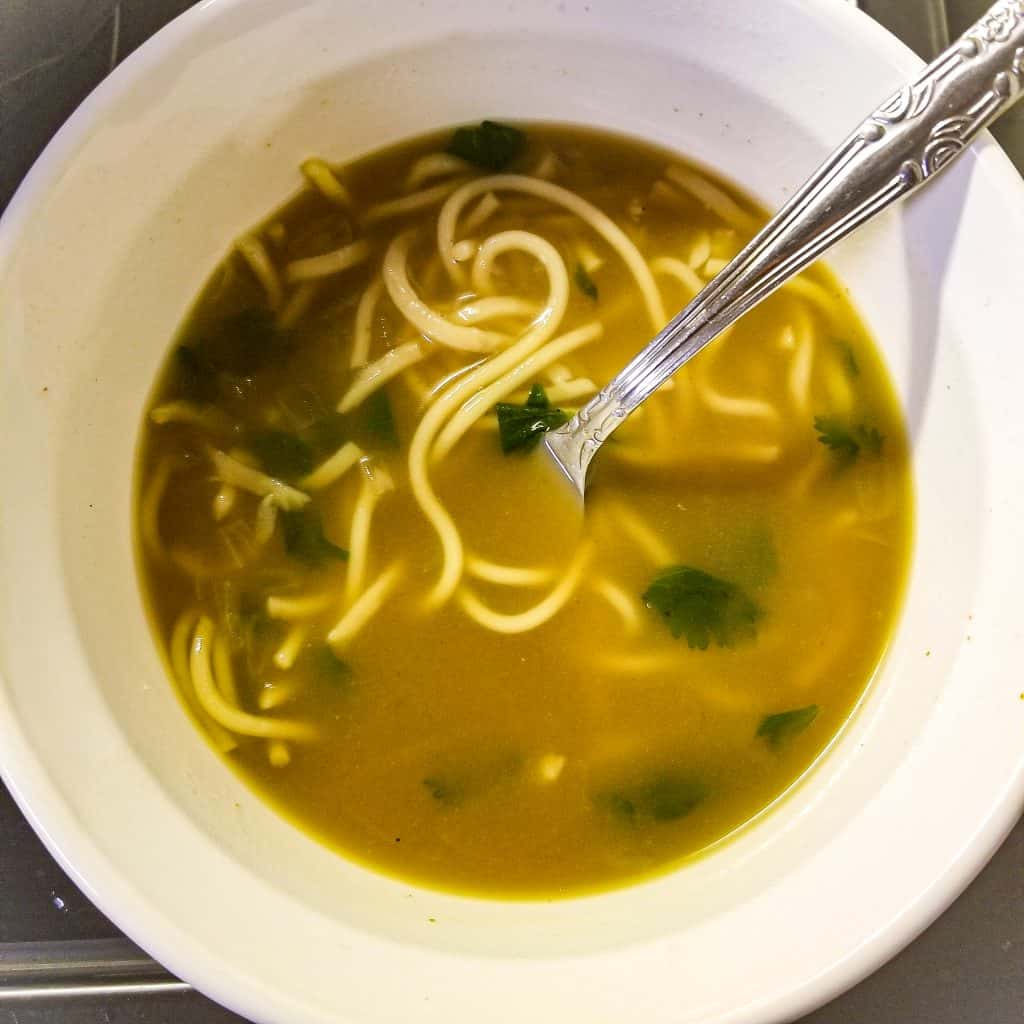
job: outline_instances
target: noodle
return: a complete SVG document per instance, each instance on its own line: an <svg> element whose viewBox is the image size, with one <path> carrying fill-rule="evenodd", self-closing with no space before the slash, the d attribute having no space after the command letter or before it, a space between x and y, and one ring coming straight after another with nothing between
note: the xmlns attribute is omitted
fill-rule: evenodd
<svg viewBox="0 0 1024 1024"><path fill-rule="evenodd" d="M213 518L217 521L222 521L230 514L236 503L239 491L232 484L221 484L213 499L212 510Z"/></svg>
<svg viewBox="0 0 1024 1024"><path fill-rule="evenodd" d="M387 493L394 490L394 483L389 474L381 467L373 468L365 458L361 463L365 475L351 519L348 567L345 590L345 600L350 606L362 589L369 556L369 543L371 523L377 502Z"/></svg>
<svg viewBox="0 0 1024 1024"><path fill-rule="evenodd" d="M311 473L300 481L304 489L314 491L322 490L335 483L353 466L363 457L364 453L358 445L351 441L345 443L331 456Z"/></svg>
<svg viewBox="0 0 1024 1024"><path fill-rule="evenodd" d="M407 191L412 191L431 179L458 174L464 174L472 170L471 165L461 158L452 154L439 152L425 155L416 160L410 169L405 181L405 187Z"/></svg>
<svg viewBox="0 0 1024 1024"><path fill-rule="evenodd" d="M163 553L163 544L159 527L159 511L170 477L174 470L174 464L170 458L164 458L157 466L146 486L141 499L139 515L140 533L144 543L154 557L161 557Z"/></svg>
<svg viewBox="0 0 1024 1024"><path fill-rule="evenodd" d="M328 610L337 600L337 595L330 592L324 592L295 597L271 595L266 598L266 606L267 614L272 618L290 622L300 621L304 619L314 617Z"/></svg>
<svg viewBox="0 0 1024 1024"><path fill-rule="evenodd" d="M459 181L445 183L401 198L380 203L370 207L363 218L364 225L369 226L386 219L405 216L425 209L440 203L450 195L460 183Z"/></svg>
<svg viewBox="0 0 1024 1024"><path fill-rule="evenodd" d="M416 342L409 342L390 350L376 361L361 367L357 372L351 384L339 402L337 408L340 413L348 413L390 380L427 356L429 351L423 344Z"/></svg>
<svg viewBox="0 0 1024 1024"><path fill-rule="evenodd" d="M475 556L468 556L466 560L466 570L469 575L487 582L505 586L520 587L540 586L550 581L554 574L554 570L545 568L533 568L498 564Z"/></svg>
<svg viewBox="0 0 1024 1024"><path fill-rule="evenodd" d="M622 230L605 214L573 192L551 183L520 175L496 175L470 181L457 190L443 206L438 219L437 230L438 249L442 262L457 283L456 267L452 257L456 225L460 212L470 200L483 193L504 190L513 190L536 196L559 205L580 217L603 238L625 262L640 289L653 329L660 330L666 322L664 307L651 273L639 251Z"/></svg>
<svg viewBox="0 0 1024 1024"><path fill-rule="evenodd" d="M224 728L232 732L255 737L312 741L316 734L312 727L303 723L259 717L243 711L227 702L220 692L215 682L211 665L211 648L214 637L213 621L207 615L202 615L197 623L191 644L189 664L197 698L204 711Z"/></svg>
<svg viewBox="0 0 1024 1024"><path fill-rule="evenodd" d="M468 399L439 434L433 455L435 459L443 458L474 423L497 403L517 389L525 380L534 376L546 366L578 348L600 337L603 329L599 323L592 323L565 334L523 359L518 366Z"/></svg>
<svg viewBox="0 0 1024 1024"><path fill-rule="evenodd" d="M430 449L441 426L464 394L486 386L518 365L548 338L561 319L568 301L568 276L560 256L550 243L535 237L532 247L548 274L550 291L547 306L552 312L548 318L539 318L516 344L477 366L450 386L427 410L413 434L409 456L409 477L412 493L441 540L443 561L441 576L426 600L428 608L438 607L452 597L462 573L463 551L460 536L449 514L439 500L429 482L427 468ZM502 239L499 234L491 239Z"/></svg>
<svg viewBox="0 0 1024 1024"><path fill-rule="evenodd" d="M249 466L219 450L211 448L209 454L222 481L260 496L272 495L279 506L286 510L292 510L309 503L309 496Z"/></svg>
<svg viewBox="0 0 1024 1024"><path fill-rule="evenodd" d="M273 663L279 668L286 671L292 669L300 653L310 636L311 628L307 622L293 622L287 632L283 641L273 655Z"/></svg>
<svg viewBox="0 0 1024 1024"><path fill-rule="evenodd" d="M295 288L288 300L278 314L276 322L278 327L284 330L290 329L298 323L308 310L316 297L320 282L316 280L305 281Z"/></svg>
<svg viewBox="0 0 1024 1024"><path fill-rule="evenodd" d="M470 324L507 317L523 317L533 320L539 315L540 311L535 303L514 296L490 296L477 299L460 307L455 315L462 322Z"/></svg>
<svg viewBox="0 0 1024 1024"><path fill-rule="evenodd" d="M363 293L358 304L355 318L354 335L350 360L350 368L359 369L368 362L371 343L371 323L374 311L383 294L384 284L382 278L376 277Z"/></svg>
<svg viewBox="0 0 1024 1024"><path fill-rule="evenodd" d="M593 584L595 590L612 608L620 617L627 633L632 635L639 631L641 623L637 605L623 587L608 578L602 578Z"/></svg>
<svg viewBox="0 0 1024 1024"><path fill-rule="evenodd" d="M502 614L488 607L465 586L458 591L457 598L464 611L480 625L495 632L506 634L516 634L536 629L554 617L567 603L577 588L592 553L592 544L584 542L578 549L572 561L557 585L545 598L528 610L517 614Z"/></svg>
<svg viewBox="0 0 1024 1024"><path fill-rule="evenodd" d="M285 266L285 278L291 283L310 281L343 272L367 260L370 253L369 245L364 239L344 246L336 250L316 256L295 260Z"/></svg>
<svg viewBox="0 0 1024 1024"><path fill-rule="evenodd" d="M201 706L196 695L189 663L189 650L193 630L199 614L195 608L188 608L179 615L172 629L168 645L168 652L174 677L178 682L179 690L196 719L207 734L217 750L224 754L239 746L236 737L208 715Z"/></svg>
<svg viewBox="0 0 1024 1024"><path fill-rule="evenodd" d="M343 649L379 610L393 591L402 575L403 569L401 563L394 563L377 578L352 604L327 635L327 643L336 651Z"/></svg>
<svg viewBox="0 0 1024 1024"><path fill-rule="evenodd" d="M759 226L756 218L744 210L732 199L702 176L674 164L665 171L665 175L671 182L690 194L729 225L743 234L753 234Z"/></svg>
<svg viewBox="0 0 1024 1024"><path fill-rule="evenodd" d="M155 424L162 425L169 423L183 423L196 426L214 433L229 434L235 430L235 424L227 414L217 407L210 405L201 406L186 400L176 400L159 405L150 411L150 418Z"/></svg>
<svg viewBox="0 0 1024 1024"><path fill-rule="evenodd" d="M409 281L406 266L408 251L412 241L412 233L405 233L396 237L387 250L383 269L384 283L393 302L405 318L428 338L453 348L471 352L490 352L507 340L506 336L497 332L452 324L421 301Z"/></svg>
<svg viewBox="0 0 1024 1024"><path fill-rule="evenodd" d="M463 231L471 233L483 225L500 207L500 202L493 192L487 192L465 218L463 225Z"/></svg>
<svg viewBox="0 0 1024 1024"><path fill-rule="evenodd" d="M665 274L673 277L681 283L687 290L691 299L697 295L705 286L705 282L690 265L676 258L664 256L651 261L651 270L656 274Z"/></svg>
<svg viewBox="0 0 1024 1024"><path fill-rule="evenodd" d="M236 241L236 249L243 257L266 292L268 304L272 311L278 309L283 299L283 290L278 274L262 242L252 235L247 235Z"/></svg>
<svg viewBox="0 0 1024 1024"><path fill-rule="evenodd" d="M306 159L300 166L300 169L310 183L326 198L337 205L345 207L352 207L352 198L346 187L342 184L326 162L317 158Z"/></svg>

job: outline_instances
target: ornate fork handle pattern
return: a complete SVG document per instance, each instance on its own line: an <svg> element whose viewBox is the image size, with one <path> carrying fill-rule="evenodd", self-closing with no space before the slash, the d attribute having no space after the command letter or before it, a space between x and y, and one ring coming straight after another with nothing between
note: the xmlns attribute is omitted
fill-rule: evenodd
<svg viewBox="0 0 1024 1024"><path fill-rule="evenodd" d="M915 191L957 157L987 125L1014 103L1024 90L1024 0L1000 0L965 34L924 69L917 78L887 99L834 151L759 234L620 373L565 426L546 435L546 444L582 494L587 468L600 445L641 402L724 329L844 237L885 208Z"/></svg>

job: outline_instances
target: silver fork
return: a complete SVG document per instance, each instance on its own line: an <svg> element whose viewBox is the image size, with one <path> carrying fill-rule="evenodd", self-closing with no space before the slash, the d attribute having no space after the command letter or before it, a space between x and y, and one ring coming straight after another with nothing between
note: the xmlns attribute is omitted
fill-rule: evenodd
<svg viewBox="0 0 1024 1024"><path fill-rule="evenodd" d="M968 31L864 120L811 176L773 219L618 375L562 427L545 435L544 446L583 497L589 464L604 441L650 395L721 332L845 236L895 202L917 191L960 155L979 133L1018 100L1024 87L1024 0L1000 0Z"/></svg>

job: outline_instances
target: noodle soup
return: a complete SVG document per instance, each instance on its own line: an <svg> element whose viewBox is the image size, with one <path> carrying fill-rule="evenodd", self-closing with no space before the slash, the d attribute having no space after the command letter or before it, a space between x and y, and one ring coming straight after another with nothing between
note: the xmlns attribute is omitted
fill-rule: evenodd
<svg viewBox="0 0 1024 1024"><path fill-rule="evenodd" d="M907 445L899 408L872 342L833 277L817 268L783 288L686 367L615 434L594 464L584 520L546 473L536 443L597 391L757 230L765 215L735 190L658 148L594 131L537 124L519 128L487 122L406 143L339 168L314 158L302 164L303 188L290 203L239 239L190 313L156 387L141 437L137 512L141 574L155 629L183 702L216 749L285 816L346 856L422 884L497 896L554 896L627 883L703 852L767 808L804 773L849 716L882 655L898 609L909 553L911 502Z"/></svg>

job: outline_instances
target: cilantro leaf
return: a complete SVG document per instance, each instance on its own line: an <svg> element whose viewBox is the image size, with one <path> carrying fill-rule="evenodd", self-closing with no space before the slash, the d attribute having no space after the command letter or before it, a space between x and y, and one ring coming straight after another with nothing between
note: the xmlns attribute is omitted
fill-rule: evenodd
<svg viewBox="0 0 1024 1024"><path fill-rule="evenodd" d="M708 795L709 789L706 784L680 772L666 771L658 774L640 785L616 789L599 795L596 801L621 822L630 826L675 821L691 813Z"/></svg>
<svg viewBox="0 0 1024 1024"><path fill-rule="evenodd" d="M856 379L860 374L860 369L856 354L852 344L840 339L839 344L842 352L842 356L844 367L850 377Z"/></svg>
<svg viewBox="0 0 1024 1024"><path fill-rule="evenodd" d="M329 454L337 450L347 440L348 432L345 417L335 412L330 412L311 423L304 433L304 438L319 454Z"/></svg>
<svg viewBox="0 0 1024 1024"><path fill-rule="evenodd" d="M307 506L296 510L280 512L285 550L291 557L308 565L318 565L329 559L348 561L348 552L327 539L324 533L319 514L316 509Z"/></svg>
<svg viewBox="0 0 1024 1024"><path fill-rule="evenodd" d="M352 670L349 664L336 656L330 646L324 644L311 650L310 657L315 675L320 680L338 688L343 688L351 682L352 676Z"/></svg>
<svg viewBox="0 0 1024 1024"><path fill-rule="evenodd" d="M449 152L471 163L492 171L501 171L524 150L526 139L525 133L514 127L485 119L480 125L461 127L455 130L448 148Z"/></svg>
<svg viewBox="0 0 1024 1024"><path fill-rule="evenodd" d="M596 285L582 264L577 263L574 273L574 281L582 293L592 300L597 301L599 292Z"/></svg>
<svg viewBox="0 0 1024 1024"><path fill-rule="evenodd" d="M875 428L860 424L855 430L855 434L862 449L871 454L876 455L880 453L884 440L884 436Z"/></svg>
<svg viewBox="0 0 1024 1024"><path fill-rule="evenodd" d="M766 716L761 722L756 735L764 738L772 748L779 748L782 744L805 730L817 717L819 710L818 705L810 705L805 707Z"/></svg>
<svg viewBox="0 0 1024 1024"><path fill-rule="evenodd" d="M185 398L201 404L214 402L219 394L219 385L217 371L200 348L182 345L175 350L177 378L177 391Z"/></svg>
<svg viewBox="0 0 1024 1024"><path fill-rule="evenodd" d="M689 648L706 650L713 639L720 647L731 647L741 640L751 638L756 634L756 624L762 613L758 605L733 583L690 566L676 566L660 571L641 598L647 605L664 617L673 635L678 638L685 634Z"/></svg>
<svg viewBox="0 0 1024 1024"><path fill-rule="evenodd" d="M447 805L456 805L461 803L464 795L460 786L453 779L431 776L423 779L422 783L433 799L439 803Z"/></svg>
<svg viewBox="0 0 1024 1024"><path fill-rule="evenodd" d="M501 753L485 755L480 760L472 760L437 771L422 779L422 783L432 798L440 804L453 807L486 794L515 778L522 770L522 759L517 753Z"/></svg>
<svg viewBox="0 0 1024 1024"><path fill-rule="evenodd" d="M862 424L851 426L834 417L818 416L814 420L814 428L818 435L818 441L828 447L843 463L852 463L859 455L861 450L877 455L881 450L885 438L876 428Z"/></svg>
<svg viewBox="0 0 1024 1024"><path fill-rule="evenodd" d="M372 394L365 403L365 426L372 438L382 446L396 448L400 445L393 411L389 398L385 389L381 388Z"/></svg>
<svg viewBox="0 0 1024 1024"><path fill-rule="evenodd" d="M280 366L288 357L293 349L291 337L277 328L273 315L268 311L260 309L249 309L225 318L212 327L201 343L204 353L215 368L224 373L243 376L251 374L268 366Z"/></svg>
<svg viewBox="0 0 1024 1024"><path fill-rule="evenodd" d="M495 406L499 424L499 438L503 452L507 454L514 451L529 451L535 447L543 433L567 423L569 417L565 412L552 406L541 384L534 384L525 403L521 405L502 402Z"/></svg>
<svg viewBox="0 0 1024 1024"><path fill-rule="evenodd" d="M312 472L314 465L314 455L311 446L304 440L294 435L278 430L266 430L251 436L248 441L248 446L258 458L264 471L274 478L293 480Z"/></svg>
<svg viewBox="0 0 1024 1024"><path fill-rule="evenodd" d="M845 459L855 459L859 453L860 447L849 428L834 418L822 416L814 418L814 428L818 435L819 442L823 444L838 455Z"/></svg>

